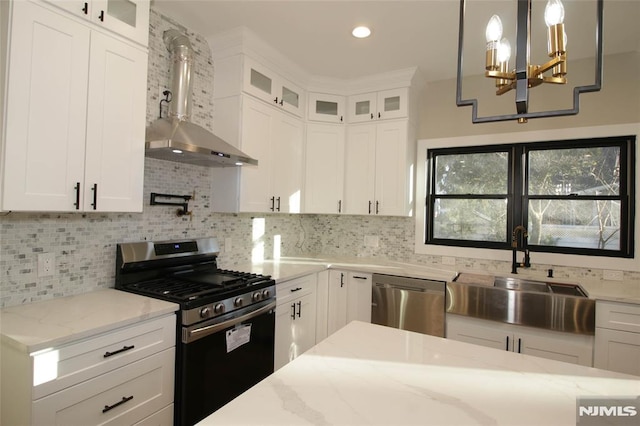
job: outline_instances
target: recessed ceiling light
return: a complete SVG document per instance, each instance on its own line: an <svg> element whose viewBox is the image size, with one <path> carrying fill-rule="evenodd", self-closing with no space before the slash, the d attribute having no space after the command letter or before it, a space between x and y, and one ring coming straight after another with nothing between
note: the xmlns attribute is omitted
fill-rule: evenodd
<svg viewBox="0 0 640 426"><path fill-rule="evenodd" d="M371 33L371 31L368 27L364 26L360 26L355 28L354 28L352 32L352 35L357 38L364 38L368 37Z"/></svg>

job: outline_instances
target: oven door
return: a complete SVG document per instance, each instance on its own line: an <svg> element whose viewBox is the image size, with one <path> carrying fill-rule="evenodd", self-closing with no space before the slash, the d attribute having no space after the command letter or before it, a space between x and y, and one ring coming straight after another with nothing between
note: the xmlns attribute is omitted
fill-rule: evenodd
<svg viewBox="0 0 640 426"><path fill-rule="evenodd" d="M274 362L275 312L276 301L265 301L257 306L255 305L217 320L202 323L182 329L182 343L178 349L176 383L176 425L193 425L207 416L272 373Z"/></svg>

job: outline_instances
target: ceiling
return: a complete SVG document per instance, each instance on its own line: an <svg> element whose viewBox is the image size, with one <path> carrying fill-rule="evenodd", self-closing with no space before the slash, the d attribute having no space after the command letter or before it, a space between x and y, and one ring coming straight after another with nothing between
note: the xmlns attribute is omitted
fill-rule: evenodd
<svg viewBox="0 0 640 426"><path fill-rule="evenodd" d="M247 28L312 75L342 79L348 79L416 66L427 81L455 78L457 63L459 0L331 1L295 0L283 1L207 0L152 0L155 9L208 39L218 34L240 26ZM640 50L640 0L604 0L604 53L609 54ZM484 27L491 14L501 12L510 3L505 0L469 0L467 15L466 34L477 34L484 46ZM568 49L572 58L593 55L594 43L589 42L580 47L577 42L583 38L578 30L593 26L579 21L571 29ZM569 28L569 16L579 15L592 0L563 0L567 9L565 27ZM359 25L366 25L372 28L372 36L359 41L350 35L351 29ZM471 61L484 64L484 52L481 48L469 55ZM532 22L532 35L540 26L542 34L546 34L544 23L538 25ZM534 0L534 11L540 1L542 11L546 1Z"/></svg>

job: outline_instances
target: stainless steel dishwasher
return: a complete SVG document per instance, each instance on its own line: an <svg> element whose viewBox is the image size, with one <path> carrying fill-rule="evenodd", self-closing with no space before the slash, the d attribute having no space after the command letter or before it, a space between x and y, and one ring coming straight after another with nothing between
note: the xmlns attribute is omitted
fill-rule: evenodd
<svg viewBox="0 0 640 426"><path fill-rule="evenodd" d="M445 317L445 282L431 280L380 274L373 274L372 285L372 323L437 336L444 337L445 329L444 325Z"/></svg>

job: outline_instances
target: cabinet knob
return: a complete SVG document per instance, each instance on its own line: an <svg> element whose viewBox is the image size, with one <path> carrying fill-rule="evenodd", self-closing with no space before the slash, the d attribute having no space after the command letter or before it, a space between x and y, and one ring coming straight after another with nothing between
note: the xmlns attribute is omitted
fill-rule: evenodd
<svg viewBox="0 0 640 426"><path fill-rule="evenodd" d="M88 13L88 2L84 2L84 7L81 9L84 13L86 16Z"/></svg>
<svg viewBox="0 0 640 426"><path fill-rule="evenodd" d="M102 11L100 12L99 17L98 17L101 22L104 22L104 10L100 10Z"/></svg>

